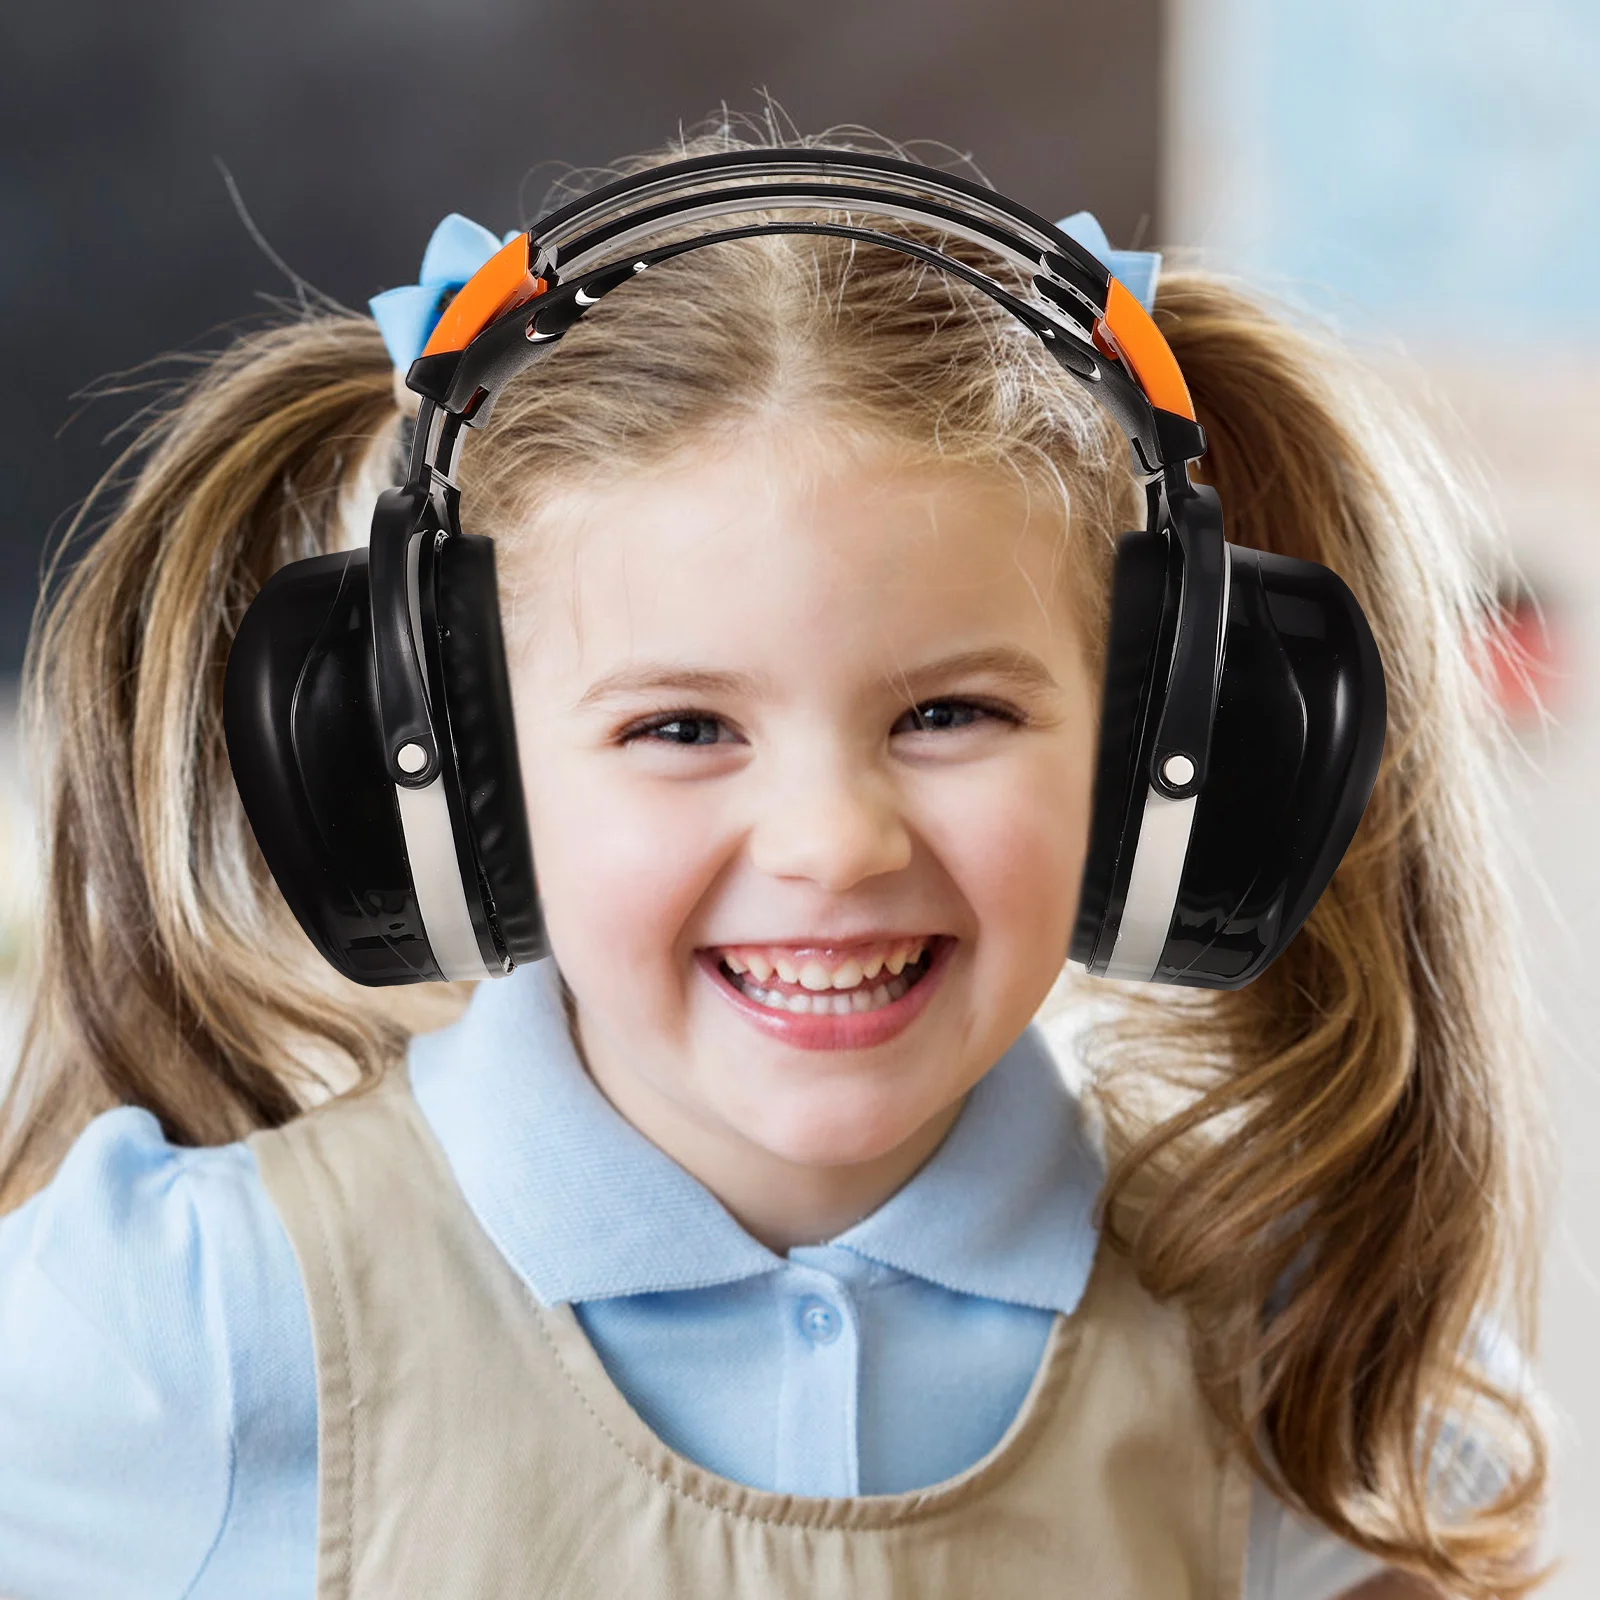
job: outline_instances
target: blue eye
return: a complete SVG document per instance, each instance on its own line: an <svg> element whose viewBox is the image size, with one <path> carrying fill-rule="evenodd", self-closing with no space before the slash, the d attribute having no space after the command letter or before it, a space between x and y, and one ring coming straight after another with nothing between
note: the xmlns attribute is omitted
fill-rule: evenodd
<svg viewBox="0 0 1600 1600"><path fill-rule="evenodd" d="M934 732L951 731L973 726L983 720L1016 722L1015 716L994 707L967 700L945 699L923 703L910 709L894 726L893 732Z"/></svg>
<svg viewBox="0 0 1600 1600"><path fill-rule="evenodd" d="M629 729L622 735L625 743L636 738L647 738L652 741L670 745L689 746L713 745L719 742L724 726L718 719L701 715L676 713Z"/></svg>

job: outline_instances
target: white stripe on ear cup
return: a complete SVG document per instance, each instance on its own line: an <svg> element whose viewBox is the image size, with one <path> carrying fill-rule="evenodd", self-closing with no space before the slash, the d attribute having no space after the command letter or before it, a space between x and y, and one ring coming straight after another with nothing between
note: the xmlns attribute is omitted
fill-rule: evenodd
<svg viewBox="0 0 1600 1600"><path fill-rule="evenodd" d="M395 788L411 876L427 939L435 961L445 979L474 979L501 974L487 968L482 958L463 888L442 776L420 789Z"/></svg>
<svg viewBox="0 0 1600 1600"><path fill-rule="evenodd" d="M1167 939L1182 878L1198 796L1173 801L1151 788L1147 793L1139 837L1116 941L1104 977L1147 982L1154 977Z"/></svg>
<svg viewBox="0 0 1600 1600"><path fill-rule="evenodd" d="M420 789L395 786L404 842L419 911L434 960L446 980L474 979L501 974L485 966L468 908L442 774ZM413 535L408 548L407 573L408 604L413 643L428 692L419 588L420 551L423 534Z"/></svg>

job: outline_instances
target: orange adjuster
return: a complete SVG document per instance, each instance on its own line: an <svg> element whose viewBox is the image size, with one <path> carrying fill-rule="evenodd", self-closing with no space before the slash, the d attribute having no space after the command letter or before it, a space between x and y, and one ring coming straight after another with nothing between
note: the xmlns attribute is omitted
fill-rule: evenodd
<svg viewBox="0 0 1600 1600"><path fill-rule="evenodd" d="M1194 421L1194 406L1175 356L1147 310L1115 276L1110 279L1105 316L1095 330L1097 345L1101 344L1100 333L1108 331L1113 353L1122 357L1152 405Z"/></svg>
<svg viewBox="0 0 1600 1600"><path fill-rule="evenodd" d="M463 285L442 315L423 350L424 357L463 350L492 320L546 291L546 280L532 276L529 267L529 236L522 232L497 252Z"/></svg>

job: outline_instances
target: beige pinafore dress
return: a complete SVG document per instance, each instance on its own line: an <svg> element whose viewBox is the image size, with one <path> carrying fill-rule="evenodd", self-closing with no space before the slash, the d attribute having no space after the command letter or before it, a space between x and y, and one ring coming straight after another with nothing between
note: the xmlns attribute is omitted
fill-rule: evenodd
<svg viewBox="0 0 1600 1600"><path fill-rule="evenodd" d="M304 1280L314 1341L319 1421L318 1600L776 1600L845 1597L855 1600L1234 1600L1240 1593L1250 1492L1243 1467L1222 1449L1194 1382L1181 1317L1147 1297L1117 1254L1102 1247L1080 1306L1056 1321L1029 1392L1001 1442L960 1475L911 1493L819 1499L750 1489L703 1469L661 1443L614 1386L568 1305L539 1305L472 1214L400 1070L371 1091L329 1102L283 1128L250 1136L264 1184L286 1227Z"/></svg>

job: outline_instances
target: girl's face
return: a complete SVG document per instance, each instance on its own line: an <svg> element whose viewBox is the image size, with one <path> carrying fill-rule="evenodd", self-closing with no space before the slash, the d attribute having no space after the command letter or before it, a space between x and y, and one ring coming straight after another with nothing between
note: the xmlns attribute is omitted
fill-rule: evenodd
<svg viewBox="0 0 1600 1600"><path fill-rule="evenodd" d="M553 951L577 1002L579 1044L595 1080L629 1119L716 1192L808 1181L813 1194L875 1172L896 1188L943 1137L965 1094L1026 1026L1064 962L1085 851L1097 708L1069 607L1058 594L1062 531L1008 475L912 462L883 448L786 441L752 433L721 449L680 454L666 469L566 496L538 520L541 578L516 598L512 681L534 852Z"/></svg>

